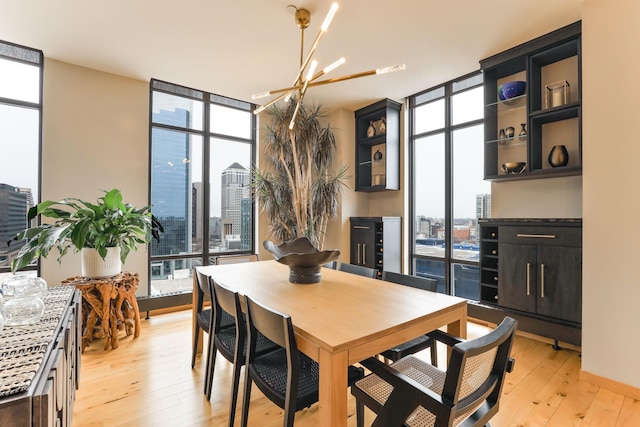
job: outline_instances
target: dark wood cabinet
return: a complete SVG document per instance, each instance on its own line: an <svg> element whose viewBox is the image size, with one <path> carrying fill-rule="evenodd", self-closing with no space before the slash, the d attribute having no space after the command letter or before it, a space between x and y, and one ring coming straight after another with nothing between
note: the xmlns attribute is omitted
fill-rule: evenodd
<svg viewBox="0 0 640 427"><path fill-rule="evenodd" d="M548 325L558 324L580 329L582 308L582 222L578 219L535 219L509 220L493 219L480 221L480 272L481 292L480 303L529 317L528 322L544 321L532 332L558 340L555 328Z"/></svg>
<svg viewBox="0 0 640 427"><path fill-rule="evenodd" d="M581 272L582 268L581 229L573 227L544 227L529 225L522 226L503 226L501 231L499 242L499 261L498 302L500 306L520 310L569 322L581 323Z"/></svg>
<svg viewBox="0 0 640 427"><path fill-rule="evenodd" d="M578 175L582 173L581 117L581 23L577 22L496 55L479 61L484 77L485 121L485 153L484 178L490 180L516 180ZM499 99L498 91L501 85L513 81L526 81L526 90L523 95L503 101ZM568 161L564 166L553 165L548 158L555 145L565 145ZM508 172L502 168L505 163L524 163L522 170Z"/></svg>
<svg viewBox="0 0 640 427"><path fill-rule="evenodd" d="M400 182L400 118L401 104L387 98L376 103L355 111L356 177L356 186L355 191L365 191L370 192L388 190L398 190Z"/></svg>
<svg viewBox="0 0 640 427"><path fill-rule="evenodd" d="M401 272L401 217L352 217L350 232L350 263L377 269L379 279L384 271Z"/></svg>
<svg viewBox="0 0 640 427"><path fill-rule="evenodd" d="M81 336L80 292L73 287L61 287L50 291L45 300L45 309L49 303L61 307L59 311L45 311L45 316L60 316L49 344L42 358L42 362L39 366L27 390L0 399L0 425L16 427L70 427L72 423L73 407L77 386L79 382ZM29 328L23 326L24 334L28 336ZM3 372L5 378L10 377L10 372ZM61 300L67 302L59 305Z"/></svg>

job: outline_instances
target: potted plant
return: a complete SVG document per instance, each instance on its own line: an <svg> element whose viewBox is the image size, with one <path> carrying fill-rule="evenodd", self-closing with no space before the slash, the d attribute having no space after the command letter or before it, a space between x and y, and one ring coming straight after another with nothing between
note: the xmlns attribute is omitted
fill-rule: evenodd
<svg viewBox="0 0 640 427"><path fill-rule="evenodd" d="M119 273L129 253L137 248L138 244L148 244L152 237L158 239L163 227L151 213L151 206L145 206L139 210L129 203L123 203L121 190L112 189L94 203L76 198L66 198L60 201L44 201L28 210L28 222L37 217L54 219L52 223L46 223L24 230L13 239L27 240L11 264L12 272L21 269L39 257L47 257L54 245L58 251L58 263L70 248L82 253L83 268L82 275L86 277L108 277ZM107 271L95 271L96 259L106 264Z"/></svg>
<svg viewBox="0 0 640 427"><path fill-rule="evenodd" d="M301 104L293 129L289 126L297 102L291 101L283 109L274 104L268 111L272 118L271 123L265 127L267 132L265 149L268 168L261 170L254 167L252 183L261 211L266 213L269 229L269 237L280 243L306 236L317 249L322 250L327 227L330 220L337 215L347 167L342 165L335 174L331 171L336 144L334 133L329 125L323 126L319 119L324 116L320 107L307 108Z"/></svg>

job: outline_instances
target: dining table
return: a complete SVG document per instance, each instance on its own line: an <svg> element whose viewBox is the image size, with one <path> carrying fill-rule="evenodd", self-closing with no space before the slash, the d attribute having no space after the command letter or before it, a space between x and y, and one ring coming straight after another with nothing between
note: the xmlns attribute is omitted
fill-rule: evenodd
<svg viewBox="0 0 640 427"><path fill-rule="evenodd" d="M299 350L319 364L319 426L343 427L347 425L347 411L348 391L347 378L348 366L433 330L446 327L446 332L466 339L467 319L467 303L466 299L396 284L323 267L320 282L313 284L298 284L289 282L289 267L274 260L267 260L240 264L201 266L195 269L211 277L216 282L273 309L291 316Z"/></svg>

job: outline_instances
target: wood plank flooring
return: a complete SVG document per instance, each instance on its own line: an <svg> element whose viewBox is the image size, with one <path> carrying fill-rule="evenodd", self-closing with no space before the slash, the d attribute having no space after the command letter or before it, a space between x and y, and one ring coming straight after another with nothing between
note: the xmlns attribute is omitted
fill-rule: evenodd
<svg viewBox="0 0 640 427"><path fill-rule="evenodd" d="M194 370L190 369L191 341L191 310L153 316L147 320L143 319L141 336L136 339L120 335L120 348L104 351L102 343L98 340L90 344L82 355L80 385L74 407L73 427L112 427L117 426L158 427L222 426L227 424L230 389L231 365L222 356L217 357L211 403L207 401L203 393L204 359L198 356ZM512 354L516 361L515 369L506 379L500 412L491 422L493 427L514 426L559 426L634 427L640 425L640 402L579 380L580 357L578 352L565 349L556 352L549 344L518 335ZM282 426L282 411L253 388L249 420L249 426L272 427ZM317 427L317 404L296 414L296 426ZM469 322L469 339L486 333L486 327ZM349 426L356 426L354 400L349 397ZM445 346L440 346L439 360L445 361ZM370 425L374 415L368 411L366 425ZM236 425L240 424L240 408L236 415ZM428 361L428 352L420 355ZM237 405L241 405L242 391Z"/></svg>

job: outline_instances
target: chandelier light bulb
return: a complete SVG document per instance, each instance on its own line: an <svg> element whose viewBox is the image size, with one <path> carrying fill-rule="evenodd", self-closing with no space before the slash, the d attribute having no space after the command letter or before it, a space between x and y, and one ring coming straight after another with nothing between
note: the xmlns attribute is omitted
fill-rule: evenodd
<svg viewBox="0 0 640 427"><path fill-rule="evenodd" d="M346 58L342 57L326 67L322 69L323 74L327 74L346 62Z"/></svg>
<svg viewBox="0 0 640 427"><path fill-rule="evenodd" d="M334 2L331 6L331 7L321 27L321 32L326 32L330 24L336 13L339 6L337 2Z"/></svg>
<svg viewBox="0 0 640 427"><path fill-rule="evenodd" d="M398 65L390 66L378 69L376 69L376 74L383 74L390 73L392 72L405 70L405 64L400 64Z"/></svg>

